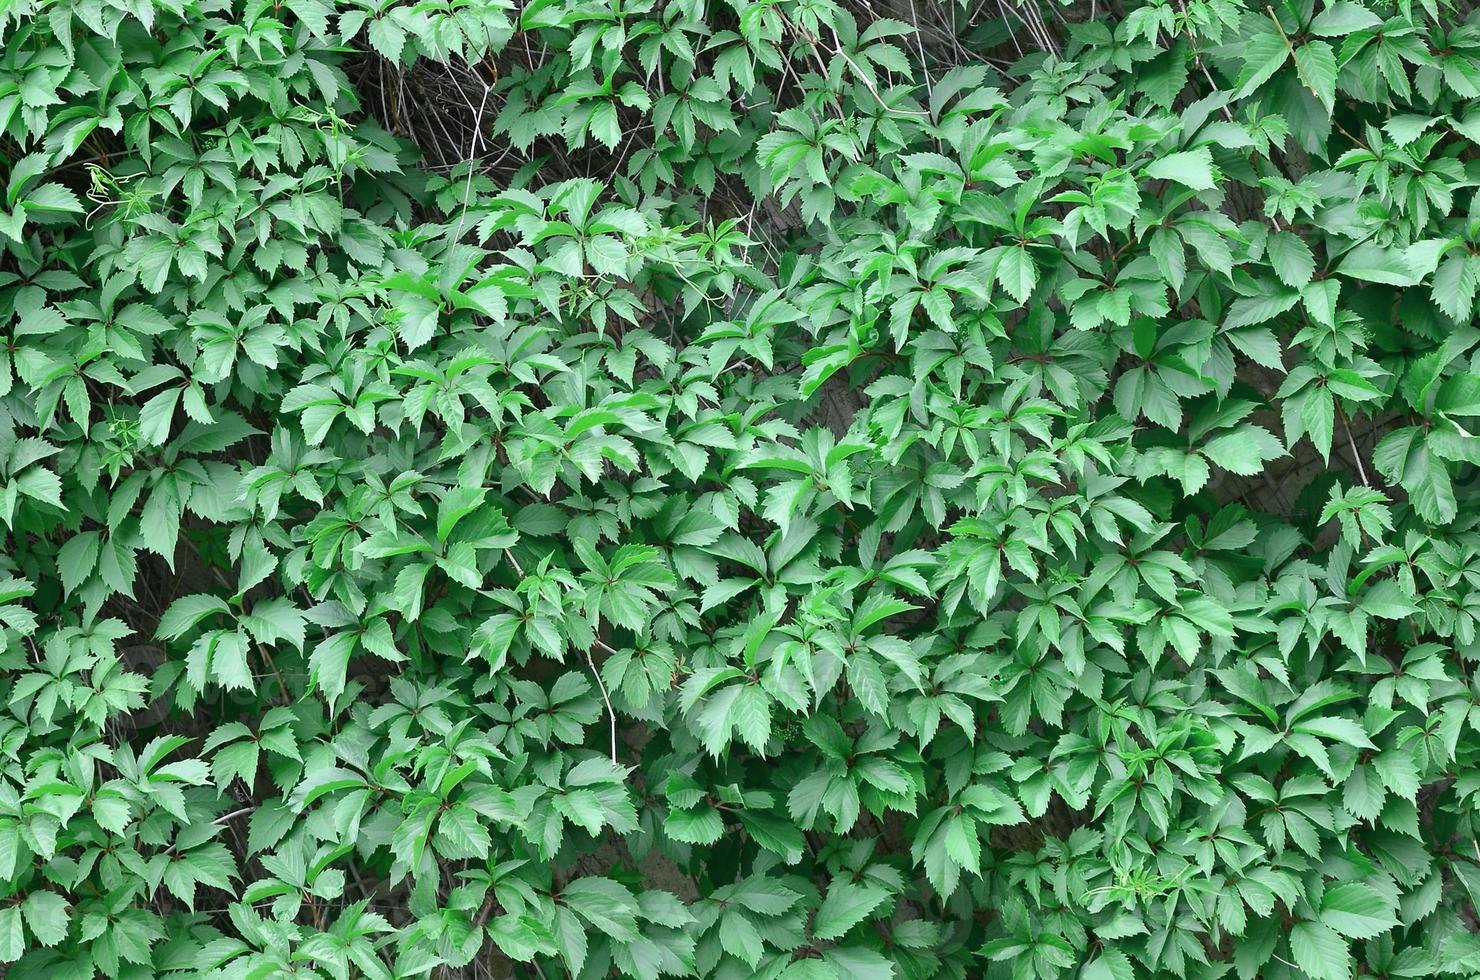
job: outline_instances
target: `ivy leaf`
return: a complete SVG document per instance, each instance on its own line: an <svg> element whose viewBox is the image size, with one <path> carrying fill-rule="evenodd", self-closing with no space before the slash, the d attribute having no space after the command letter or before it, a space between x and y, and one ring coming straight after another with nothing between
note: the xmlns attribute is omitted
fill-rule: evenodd
<svg viewBox="0 0 1480 980"><path fill-rule="evenodd" d="M1295 924L1290 930L1289 941L1294 962L1313 980L1345 980L1351 975L1350 956L1346 943L1335 930L1319 922L1302 921Z"/></svg>
<svg viewBox="0 0 1480 980"><path fill-rule="evenodd" d="M1324 41L1311 41L1295 49L1295 59L1303 84L1318 98L1328 114L1333 112L1338 72L1338 66L1334 50Z"/></svg>
<svg viewBox="0 0 1480 980"><path fill-rule="evenodd" d="M1236 85L1235 99L1241 99L1251 94L1272 77L1285 63L1289 56L1289 45L1279 32L1267 28L1252 36L1243 46L1241 52L1244 64Z"/></svg>
<svg viewBox="0 0 1480 980"><path fill-rule="evenodd" d="M878 886L835 879L830 886L813 922L813 935L819 939L832 940L840 938L877 908L889 894Z"/></svg>
<svg viewBox="0 0 1480 980"><path fill-rule="evenodd" d="M1011 296L1019 303L1025 302L1032 293L1038 278L1038 271L1026 248L1021 246L1004 248L996 270L996 279Z"/></svg>
<svg viewBox="0 0 1480 980"><path fill-rule="evenodd" d="M1080 980L1132 980L1136 976L1134 968L1126 954L1113 947L1107 947L1100 956L1085 966L1080 973Z"/></svg>
<svg viewBox="0 0 1480 980"><path fill-rule="evenodd" d="M201 622L216 614L227 614L231 611L225 600L217 596L206 594L193 594L174 601L160 620L156 633L157 638L172 641L180 639Z"/></svg>
<svg viewBox="0 0 1480 980"><path fill-rule="evenodd" d="M1315 261L1308 245L1298 236L1288 231L1277 231L1269 236L1267 246L1273 267L1282 282L1293 288L1302 288L1311 281L1315 270Z"/></svg>
<svg viewBox="0 0 1480 980"><path fill-rule="evenodd" d="M1210 190L1217 185L1217 172L1213 165L1209 149L1205 146L1193 150L1174 153L1156 158L1146 169L1147 175L1155 179L1175 181L1194 190Z"/></svg>
<svg viewBox="0 0 1480 980"><path fill-rule="evenodd" d="M564 901L583 918L590 922L606 935L619 942L635 942L639 936L636 916L640 910L637 901L626 889L616 882L601 877L582 877L567 884L563 892Z"/></svg>
<svg viewBox="0 0 1480 980"><path fill-rule="evenodd" d="M1255 475L1263 471L1265 462L1278 458L1286 453L1284 448L1272 434L1260 426L1250 423L1240 426L1238 430L1214 437L1203 446L1201 452L1212 463L1228 471L1241 475Z"/></svg>
<svg viewBox="0 0 1480 980"><path fill-rule="evenodd" d="M25 933L22 918L22 909L13 905L5 908L0 908L0 963L11 963L19 959L26 951Z"/></svg>
<svg viewBox="0 0 1480 980"><path fill-rule="evenodd" d="M1471 255L1466 251L1456 251L1450 253L1438 267L1433 277L1432 294L1437 305L1449 316L1460 323L1469 320L1476 292L1480 285L1480 256Z"/></svg>
<svg viewBox="0 0 1480 980"><path fill-rule="evenodd" d="M1341 37L1376 27L1382 23L1382 18L1361 4L1350 0L1336 0L1325 7L1311 22L1310 32L1320 37Z"/></svg>
<svg viewBox="0 0 1480 980"><path fill-rule="evenodd" d="M26 924L38 942L47 947L55 946L64 940L68 932L69 917L66 899L54 892L42 890L28 894L22 904Z"/></svg>
<svg viewBox="0 0 1480 980"><path fill-rule="evenodd" d="M1329 887L1322 898L1320 917L1321 923L1343 936L1356 939L1373 939L1399 924L1395 912L1370 885L1360 882L1347 882Z"/></svg>

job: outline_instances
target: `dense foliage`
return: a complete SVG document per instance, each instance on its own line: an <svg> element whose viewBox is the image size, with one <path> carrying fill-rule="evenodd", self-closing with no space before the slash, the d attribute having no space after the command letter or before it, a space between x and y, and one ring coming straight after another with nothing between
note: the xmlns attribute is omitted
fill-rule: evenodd
<svg viewBox="0 0 1480 980"><path fill-rule="evenodd" d="M24 978L758 977L779 980L1423 977L1479 974L1480 781L1480 328L1480 13L1438 0L1086 0L1082 3L772 0L5 0L0 3L0 521L0 972Z"/></svg>

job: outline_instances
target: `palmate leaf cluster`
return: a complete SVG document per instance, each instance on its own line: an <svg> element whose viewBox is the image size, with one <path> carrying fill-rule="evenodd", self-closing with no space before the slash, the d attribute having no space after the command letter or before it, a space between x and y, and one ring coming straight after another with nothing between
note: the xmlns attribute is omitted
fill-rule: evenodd
<svg viewBox="0 0 1480 980"><path fill-rule="evenodd" d="M1431 977L1479 974L1477 792L1480 788L1480 328L1480 13L1441 0L1103 0L1091 3L775 0L8 0L0 5L0 629L0 962L13 978L695 977L825 980Z"/></svg>

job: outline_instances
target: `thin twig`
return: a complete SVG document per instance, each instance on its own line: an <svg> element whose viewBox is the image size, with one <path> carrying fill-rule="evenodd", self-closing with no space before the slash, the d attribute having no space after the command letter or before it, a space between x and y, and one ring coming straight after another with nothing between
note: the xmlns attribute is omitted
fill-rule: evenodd
<svg viewBox="0 0 1480 980"><path fill-rule="evenodd" d="M596 666L589 650L585 650L585 656L589 667L595 679L606 707L609 723L610 747L610 755L613 766L618 766L617 751L616 716L605 685ZM607 651L612 649L598 639L598 641Z"/></svg>
<svg viewBox="0 0 1480 980"><path fill-rule="evenodd" d="M908 115L929 116L928 111L904 109L889 105L882 98L871 78L844 52L834 34L834 50L853 70L856 76L865 86L882 108L887 112L893 112Z"/></svg>
<svg viewBox="0 0 1480 980"><path fill-rule="evenodd" d="M1296 49L1271 6L1266 5L1265 9L1285 43L1291 59L1294 63L1299 78L1304 86L1320 101L1321 95L1304 70L1296 53ZM1333 127L1356 145L1369 150L1365 142L1347 131L1335 118L1333 113L1330 121Z"/></svg>
<svg viewBox="0 0 1480 980"><path fill-rule="evenodd" d="M1221 91L1204 62L1196 41L1187 22L1187 10L1184 0L1177 0L1177 4L1183 15L1183 32L1187 38L1192 48L1196 65L1201 71L1214 94ZM1228 106L1224 104L1220 108L1226 120L1230 122L1236 121Z"/></svg>
<svg viewBox="0 0 1480 980"><path fill-rule="evenodd" d="M511 563L522 580L526 575L522 566L509 549L505 548L504 553L507 560Z"/></svg>
<svg viewBox="0 0 1480 980"><path fill-rule="evenodd" d="M1353 458L1357 467L1359 476L1363 484L1369 487L1372 485L1365 470L1360 453L1352 433L1351 428L1344 412L1338 406L1337 411L1347 435Z"/></svg>

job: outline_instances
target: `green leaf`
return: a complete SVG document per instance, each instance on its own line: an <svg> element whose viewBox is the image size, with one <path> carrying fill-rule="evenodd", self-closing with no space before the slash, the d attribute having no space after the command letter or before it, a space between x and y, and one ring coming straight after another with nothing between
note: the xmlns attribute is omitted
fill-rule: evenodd
<svg viewBox="0 0 1480 980"><path fill-rule="evenodd" d="M1399 924L1395 911L1371 886L1361 882L1346 882L1329 887L1322 898L1320 919L1323 924L1343 936L1356 939L1373 939Z"/></svg>
<svg viewBox="0 0 1480 980"><path fill-rule="evenodd" d="M1383 129L1397 146L1406 146L1414 142L1431 126L1440 121L1442 117L1406 114L1392 116L1383 125ZM1356 3L1350 6L1357 7Z"/></svg>
<svg viewBox="0 0 1480 980"><path fill-rule="evenodd" d="M44 946L56 946L67 937L69 918L66 899L56 893L44 890L31 892L21 904L26 924L39 943Z"/></svg>
<svg viewBox="0 0 1480 980"><path fill-rule="evenodd" d="M206 594L193 594L181 598L172 603L161 618L155 634L160 640L177 641L206 619L218 614L229 614L230 610L225 600L217 596Z"/></svg>
<svg viewBox="0 0 1480 980"><path fill-rule="evenodd" d="M1359 723L1345 718L1337 717L1304 719L1292 727L1295 732L1318 736L1340 743L1367 748L1374 747L1368 735Z"/></svg>
<svg viewBox="0 0 1480 980"><path fill-rule="evenodd" d="M1258 425L1244 424L1234 431L1214 437L1203 446L1201 452L1212 463L1230 472L1242 475L1255 475L1263 471L1265 462L1285 455L1285 449L1273 435Z"/></svg>
<svg viewBox="0 0 1480 980"><path fill-rule="evenodd" d="M718 812L711 807L701 806L691 810L671 810L664 822L664 832L673 839L685 843L697 845L709 845L715 843L723 835L724 827L723 821Z"/></svg>
<svg viewBox="0 0 1480 980"><path fill-rule="evenodd" d="M1367 282L1398 286L1412 286L1418 283L1420 277L1414 275L1405 254L1397 249L1387 248L1368 243L1364 243L1353 248L1346 254L1337 270L1342 275Z"/></svg>
<svg viewBox="0 0 1480 980"><path fill-rule="evenodd" d="M639 936L636 917L639 911L637 900L624 887L608 879L597 877L583 877L568 883L563 890L563 900L582 917L617 942L634 942Z"/></svg>
<svg viewBox="0 0 1480 980"><path fill-rule="evenodd" d="M1295 924L1290 930L1289 940L1293 961L1313 980L1345 980L1351 976L1349 952L1346 943L1336 931L1322 923L1303 921Z"/></svg>
<svg viewBox="0 0 1480 980"><path fill-rule="evenodd" d="M1213 165L1210 150L1205 146L1189 151L1184 151L1157 157L1146 169L1146 175L1154 179L1175 181L1194 190L1211 190L1216 186L1218 174Z"/></svg>
<svg viewBox="0 0 1480 980"><path fill-rule="evenodd" d="M1315 260L1308 245L1296 235L1288 231L1277 231L1270 235L1267 246L1271 262L1281 281L1292 288L1301 288L1311 281L1315 270Z"/></svg>
<svg viewBox="0 0 1480 980"><path fill-rule="evenodd" d="M1480 375L1468 372L1450 376L1445 380L1435 399L1435 408L1448 415L1473 416L1480 415Z"/></svg>
<svg viewBox="0 0 1480 980"><path fill-rule="evenodd" d="M0 963L8 963L17 961L26 952L26 946L21 907L11 905L0 909Z"/></svg>
<svg viewBox="0 0 1480 980"><path fill-rule="evenodd" d="M996 270L996 279L1011 296L1019 303L1024 303L1032 293L1038 281L1038 271L1026 248L1021 246L1004 248Z"/></svg>
<svg viewBox="0 0 1480 980"><path fill-rule="evenodd" d="M1477 290L1480 286L1480 256L1471 255L1466 251L1456 251L1450 253L1439 265L1434 274L1431 294L1439 308L1456 321L1465 322L1469 320Z"/></svg>
<svg viewBox="0 0 1480 980"><path fill-rule="evenodd" d="M1247 97L1272 77L1289 59L1289 46L1283 36L1270 25L1248 39L1240 50L1244 63L1236 85L1237 89L1233 97L1238 100Z"/></svg>
<svg viewBox="0 0 1480 980"><path fill-rule="evenodd" d="M838 939L873 912L888 896L888 892L875 885L851 882L834 878L814 919L812 932L818 939L829 940Z"/></svg>
<svg viewBox="0 0 1480 980"><path fill-rule="evenodd" d="M1376 27L1382 23L1382 18L1361 4L1352 0L1336 0L1328 5L1311 21L1310 32L1318 36L1327 37L1341 37Z"/></svg>
<svg viewBox="0 0 1480 980"><path fill-rule="evenodd" d="M1083 968L1079 975L1080 980L1134 980L1136 973L1128 957L1122 951L1108 946L1101 955Z"/></svg>
<svg viewBox="0 0 1480 980"><path fill-rule="evenodd" d="M69 593L76 591L95 571L99 554L99 534L95 530L72 535L58 552L57 561L58 570L65 591Z"/></svg>
<svg viewBox="0 0 1480 980"><path fill-rule="evenodd" d="M1317 96L1328 114L1333 112L1338 68L1335 53L1329 44L1321 41L1311 41L1295 49L1295 59L1303 85Z"/></svg>
<svg viewBox="0 0 1480 980"><path fill-rule="evenodd" d="M345 691L349 661L356 647L356 637L350 633L338 633L321 641L314 647L308 661L312 680L325 694L332 703Z"/></svg>
<svg viewBox="0 0 1480 980"><path fill-rule="evenodd" d="M139 414L140 436L145 446L162 446L169 438L173 425L175 414L184 390L175 386L161 391L144 404Z"/></svg>
<svg viewBox="0 0 1480 980"><path fill-rule="evenodd" d="M1391 579L1385 579L1375 583L1362 595L1359 605L1366 612L1374 616L1391 620L1402 620L1420 610L1402 591L1397 582Z"/></svg>

